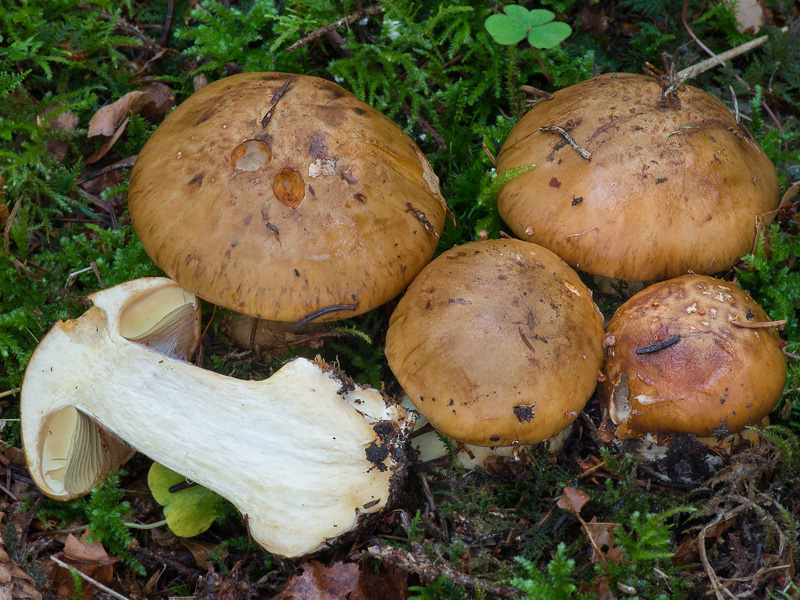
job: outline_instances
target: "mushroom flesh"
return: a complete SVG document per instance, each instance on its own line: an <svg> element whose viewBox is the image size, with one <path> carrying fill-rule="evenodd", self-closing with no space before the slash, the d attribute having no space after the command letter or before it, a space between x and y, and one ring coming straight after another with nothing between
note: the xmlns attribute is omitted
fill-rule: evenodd
<svg viewBox="0 0 800 600"><path fill-rule="evenodd" d="M386 401L378 391L358 387L321 361L293 360L264 381L243 381L201 369L164 350L176 349L185 356L198 340L197 297L166 278L147 278L124 283L91 295L94 306L78 319L57 323L38 345L27 367L22 390L21 409L23 444L32 478L46 495L63 501L84 494L110 470L129 457L133 449L225 497L245 515L252 537L270 552L294 557L318 550L331 540L358 527L361 516L380 511L389 503L404 471L403 441L413 424L403 408Z"/></svg>

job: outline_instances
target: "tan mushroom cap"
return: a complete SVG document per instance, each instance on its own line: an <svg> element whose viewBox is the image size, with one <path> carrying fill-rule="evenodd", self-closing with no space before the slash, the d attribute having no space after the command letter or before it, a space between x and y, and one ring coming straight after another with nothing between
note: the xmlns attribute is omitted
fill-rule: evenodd
<svg viewBox="0 0 800 600"><path fill-rule="evenodd" d="M474 242L451 249L432 261L410 286L391 317L386 340L386 353L391 369L416 407L436 429L460 442L482 446L505 446L517 443L535 444L557 434L572 423L594 391L602 361L603 318L589 291L570 267L546 248L522 241L508 239Z"/></svg>
<svg viewBox="0 0 800 600"><path fill-rule="evenodd" d="M611 420L619 425L615 434L621 439L648 434L694 434L698 436L719 436L740 432L747 426L756 424L772 410L780 399L786 379L785 359L774 327L757 327L769 320L762 308L735 284L705 276L689 275L652 285L630 299L617 310L607 326L604 399ZM659 344L668 340L674 343L659 349Z"/></svg>
<svg viewBox="0 0 800 600"><path fill-rule="evenodd" d="M166 118L144 146L132 172L129 191L130 216L145 249L158 266L182 286L206 300L250 316L281 321L295 321L324 308L342 304L347 308L326 315L319 320L330 320L364 313L399 294L433 255L447 211L436 178L420 149L395 123L332 82L313 77L275 73L245 73L213 82L187 99Z"/></svg>
<svg viewBox="0 0 800 600"><path fill-rule="evenodd" d="M771 222L779 202L779 185L775 168L756 142L722 102L710 94L687 85L680 86L676 94L662 98L663 86L651 76L616 73L602 75L556 92L552 100L542 100L513 128L498 157L497 172L532 164L537 166L505 184L498 197L500 215L519 238L546 246L574 267L593 274L638 281L661 280L691 272L711 274L727 269L753 248L758 228ZM592 154L588 160L556 130L539 130L553 125L567 131L579 148Z"/></svg>

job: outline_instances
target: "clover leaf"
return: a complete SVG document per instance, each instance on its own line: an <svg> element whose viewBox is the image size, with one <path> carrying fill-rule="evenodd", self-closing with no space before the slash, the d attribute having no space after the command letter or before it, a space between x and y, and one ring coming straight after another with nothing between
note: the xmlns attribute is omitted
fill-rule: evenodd
<svg viewBox="0 0 800 600"><path fill-rule="evenodd" d="M155 500L164 507L164 512L169 529L176 535L182 537L192 537L204 532L210 527L221 510L224 501L222 497L199 485L194 485L171 493L170 488L186 482L185 477L157 463L153 463L148 474L148 484Z"/></svg>
<svg viewBox="0 0 800 600"><path fill-rule="evenodd" d="M556 46L572 34L572 28L566 23L554 21L555 13L545 9L534 9L530 10L518 5L509 5L504 7L505 14L498 14L492 15L486 19L485 24L486 29L496 42L503 45L513 45L523 40L527 36L530 45L536 48L551 48Z"/></svg>

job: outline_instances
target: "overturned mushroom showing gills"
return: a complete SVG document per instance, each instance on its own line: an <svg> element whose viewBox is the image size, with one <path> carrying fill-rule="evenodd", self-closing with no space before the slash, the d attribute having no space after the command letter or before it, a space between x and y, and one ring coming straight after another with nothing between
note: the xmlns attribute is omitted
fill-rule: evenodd
<svg viewBox="0 0 800 600"><path fill-rule="evenodd" d="M246 516L252 537L270 552L295 557L322 548L327 542L358 527L361 516L379 511L388 503L405 467L402 443L410 424L403 409L386 401L378 391L357 387L323 363L298 359L287 364L266 381L244 381L209 372L146 345L145 331L172 327L171 338L190 339L184 328L196 328L196 298L166 278L148 278L125 283L90 296L94 305L79 319L57 323L39 344L28 365L22 389L21 412L23 443L31 476L45 494L61 501L82 495L135 450L227 498ZM172 299L164 304L152 300L165 292ZM150 325L140 323L148 313ZM177 345L161 342L159 348Z"/></svg>
<svg viewBox="0 0 800 600"><path fill-rule="evenodd" d="M338 320L367 312L399 294L432 257L444 225L446 209L435 174L419 148L395 123L333 82L314 77L276 73L244 73L213 82L184 101L162 123L142 148L130 177L129 203L132 222L148 254L173 280L204 299L247 316L284 322Z"/></svg>
<svg viewBox="0 0 800 600"><path fill-rule="evenodd" d="M607 326L605 378L602 388L608 415L617 426L616 436L622 439L654 434L693 434L700 437L721 436L741 432L745 427L759 423L775 406L780 399L786 379L786 366L775 327L755 301L735 284L705 276L690 275L651 285L619 307Z"/></svg>
<svg viewBox="0 0 800 600"><path fill-rule="evenodd" d="M503 446L538 443L558 434L575 420L594 391L602 361L603 318L592 297L574 270L546 248L518 240L507 239L469 243L444 252L425 268L409 288L391 317L386 340L386 355L391 369L415 406L437 430L459 442L481 446Z"/></svg>
<svg viewBox="0 0 800 600"><path fill-rule="evenodd" d="M718 98L698 89L662 78L611 72L555 92L553 99L539 101L514 127L498 155L497 173L530 164L537 165L504 185L497 198L500 215L519 238L548 247L573 267L593 274L636 281L661 280L691 272L709 275L728 269L753 248L759 231L773 220L779 203L779 185L775 168L745 127Z"/></svg>

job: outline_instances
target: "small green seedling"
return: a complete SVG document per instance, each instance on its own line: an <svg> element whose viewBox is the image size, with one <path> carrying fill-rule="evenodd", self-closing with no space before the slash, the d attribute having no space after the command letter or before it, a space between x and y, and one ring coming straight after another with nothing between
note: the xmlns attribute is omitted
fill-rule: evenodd
<svg viewBox="0 0 800 600"><path fill-rule="evenodd" d="M176 535L182 537L192 537L204 532L210 527L221 510L224 501L222 497L199 485L192 485L176 491L169 491L186 483L185 477L157 463L153 463L148 475L148 484L155 500L164 507L164 512L169 529Z"/></svg>
<svg viewBox="0 0 800 600"><path fill-rule="evenodd" d="M534 9L530 10L518 5L509 5L504 7L505 14L494 14L487 18L485 22L486 29L496 42L502 45L513 45L521 41L527 36L529 42L532 47L545 49L555 47L572 34L572 27L566 23L554 21L555 13L545 9Z"/></svg>

